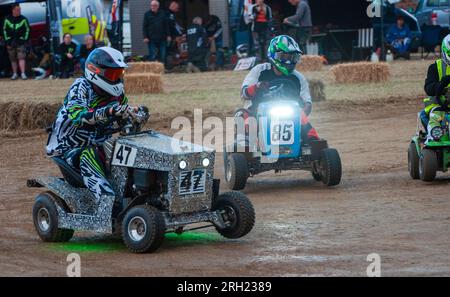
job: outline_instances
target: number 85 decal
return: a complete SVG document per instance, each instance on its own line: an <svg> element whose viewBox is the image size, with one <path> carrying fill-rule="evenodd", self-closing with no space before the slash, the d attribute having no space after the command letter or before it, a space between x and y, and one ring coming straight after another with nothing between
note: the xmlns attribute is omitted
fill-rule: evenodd
<svg viewBox="0 0 450 297"><path fill-rule="evenodd" d="M113 158L112 165L117 165L121 166L132 167L134 164L136 158L137 150L137 149L121 144L117 144L115 148Z"/></svg>

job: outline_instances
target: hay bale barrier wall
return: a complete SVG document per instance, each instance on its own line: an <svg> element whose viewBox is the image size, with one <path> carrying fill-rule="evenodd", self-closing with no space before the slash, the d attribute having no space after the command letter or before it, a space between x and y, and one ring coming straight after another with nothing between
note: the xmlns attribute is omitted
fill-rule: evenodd
<svg viewBox="0 0 450 297"><path fill-rule="evenodd" d="M158 74L148 73L137 73L135 74L129 74L125 75L124 81L125 87L125 93L128 94L155 94L162 93L163 89L162 76Z"/></svg>
<svg viewBox="0 0 450 297"><path fill-rule="evenodd" d="M297 64L296 69L301 72L315 71L319 71L322 70L322 69L324 62L323 58L321 56L313 55L304 55L306 56L302 56L300 63Z"/></svg>
<svg viewBox="0 0 450 297"><path fill-rule="evenodd" d="M52 124L61 105L60 103L30 102L6 102L4 103L0 103L0 130L23 130L46 129Z"/></svg>
<svg viewBox="0 0 450 297"><path fill-rule="evenodd" d="M325 89L325 85L323 82L323 81L316 79L312 79L310 80L309 81L309 86L311 97L313 102L318 102L325 101L326 99Z"/></svg>
<svg viewBox="0 0 450 297"><path fill-rule="evenodd" d="M163 64L159 62L130 62L132 63L128 63L129 67L126 71L127 74L133 74L152 73L161 75L164 74L165 69Z"/></svg>
<svg viewBox="0 0 450 297"><path fill-rule="evenodd" d="M333 66L330 70L335 82L340 83L353 83L376 82L381 82L388 81L390 77L390 68L389 64L385 63L357 62L359 63L349 63L341 64Z"/></svg>

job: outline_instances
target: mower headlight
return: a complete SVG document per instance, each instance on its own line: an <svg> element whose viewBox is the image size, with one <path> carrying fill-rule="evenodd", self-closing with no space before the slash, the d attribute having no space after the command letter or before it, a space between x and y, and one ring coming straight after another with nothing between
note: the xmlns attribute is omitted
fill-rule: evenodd
<svg viewBox="0 0 450 297"><path fill-rule="evenodd" d="M183 160L181 162L180 160L179 167L182 171L183 170L187 167L187 162Z"/></svg>
<svg viewBox="0 0 450 297"><path fill-rule="evenodd" d="M431 131L431 135L433 139L437 141L441 139L441 138L444 134L444 130L440 127L434 127Z"/></svg>
<svg viewBox="0 0 450 297"><path fill-rule="evenodd" d="M294 111L293 108L292 108L288 106L279 106L272 108L270 111L271 116L278 117L288 117L292 115L293 115Z"/></svg>
<svg viewBox="0 0 450 297"><path fill-rule="evenodd" d="M205 167L208 167L210 163L210 160L208 158L204 158L202 161L202 165Z"/></svg>

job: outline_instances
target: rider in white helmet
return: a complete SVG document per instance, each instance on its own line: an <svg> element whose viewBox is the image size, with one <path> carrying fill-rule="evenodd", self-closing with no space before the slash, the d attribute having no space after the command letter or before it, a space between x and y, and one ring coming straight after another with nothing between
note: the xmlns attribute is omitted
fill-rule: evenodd
<svg viewBox="0 0 450 297"><path fill-rule="evenodd" d="M58 112L47 143L47 153L54 156L58 156L65 160L68 164L81 173L85 185L94 195L98 204L106 199L114 199L115 195L113 190L106 178L104 167L104 154L102 144L112 136L113 130L124 125L128 114L128 100L124 93L123 76L127 65L121 52L109 47L102 47L94 50L86 60L84 76L77 79L70 88L65 98L63 105Z"/></svg>
<svg viewBox="0 0 450 297"><path fill-rule="evenodd" d="M427 128L428 134L427 140L434 140L431 134L431 130L435 127L440 125L440 119L442 118L442 114L450 109L450 103L448 100L449 96L446 96L448 88L450 87L450 35L447 35L444 39L441 46L441 59L439 59L429 66L424 88L426 93L429 97L424 99L425 108L421 113L421 118L423 125Z"/></svg>

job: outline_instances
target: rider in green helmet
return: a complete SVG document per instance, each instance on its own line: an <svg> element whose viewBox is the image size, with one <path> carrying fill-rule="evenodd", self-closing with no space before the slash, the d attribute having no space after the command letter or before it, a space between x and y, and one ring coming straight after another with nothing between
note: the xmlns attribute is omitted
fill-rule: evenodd
<svg viewBox="0 0 450 297"><path fill-rule="evenodd" d="M424 99L424 103L425 107L422 111L420 115L423 124L430 133L433 127L440 125L440 120L445 112L450 111L450 103L448 100L447 90L450 86L450 35L447 35L442 42L441 51L441 59L436 60L436 62L430 65L428 71L424 89L428 97ZM428 135L427 139L432 140L431 135Z"/></svg>
<svg viewBox="0 0 450 297"><path fill-rule="evenodd" d="M259 102L264 99L270 89L276 88L286 96L297 98L302 108L302 139L307 140L319 139L316 131L309 122L308 117L312 109L312 102L308 82L302 74L296 70L297 63L300 62L302 52L299 47L298 43L292 38L286 35L281 35L272 39L268 48L267 57L270 63L263 63L255 66L246 77L243 84L241 94L244 101L244 108L248 110L250 114L254 112Z"/></svg>

